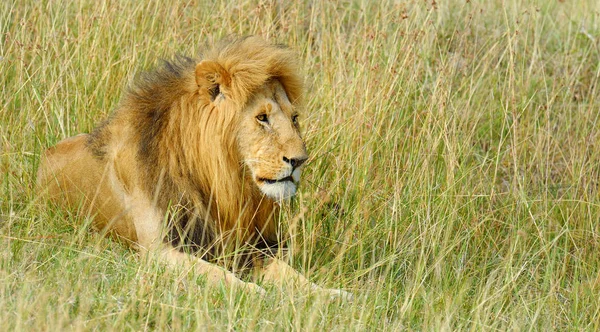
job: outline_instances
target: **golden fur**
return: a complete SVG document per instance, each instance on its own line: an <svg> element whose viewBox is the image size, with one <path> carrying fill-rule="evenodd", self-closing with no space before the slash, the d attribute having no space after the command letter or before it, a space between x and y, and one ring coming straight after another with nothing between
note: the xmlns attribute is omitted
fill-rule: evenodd
<svg viewBox="0 0 600 332"><path fill-rule="evenodd" d="M38 174L38 185L59 205L93 215L95 227L113 234L145 251L154 250L164 260L175 265L193 263L212 280L261 289L251 283L246 283L206 261L219 262L217 258L234 252L247 267L256 257L257 250L270 256L282 243L273 217L277 214L278 201L294 195L300 175L300 167L307 157L297 122L303 89L295 54L287 48L270 44L259 38L251 37L222 44L204 55L201 61L181 57L157 70L140 76L125 94L113 115L90 134L79 135L60 142L44 154ZM278 259L272 258L266 267L256 264L260 277L281 284L285 278L313 288L318 288ZM335 295L346 294L338 290L326 290ZM201 259L193 258L185 252L194 254Z"/></svg>

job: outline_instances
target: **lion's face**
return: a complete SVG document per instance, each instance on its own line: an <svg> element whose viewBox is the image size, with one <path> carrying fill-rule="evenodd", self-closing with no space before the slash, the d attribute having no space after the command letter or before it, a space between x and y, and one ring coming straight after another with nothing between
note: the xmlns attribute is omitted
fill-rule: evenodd
<svg viewBox="0 0 600 332"><path fill-rule="evenodd" d="M237 139L243 164L247 167L254 182L262 192L272 199L281 200L289 198L295 194L300 177L301 166L308 158L304 142L300 134L297 110L292 106L284 89L278 81L270 81L253 95L242 112L237 133Z"/></svg>

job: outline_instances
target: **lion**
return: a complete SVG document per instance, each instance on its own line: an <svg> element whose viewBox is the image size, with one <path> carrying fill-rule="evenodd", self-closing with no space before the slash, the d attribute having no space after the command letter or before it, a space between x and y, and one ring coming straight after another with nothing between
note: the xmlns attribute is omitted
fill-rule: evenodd
<svg viewBox="0 0 600 332"><path fill-rule="evenodd" d="M339 289L328 289L317 286L287 264L281 254L285 248L277 218L280 204L295 195L308 153L300 132L299 113L302 108L303 83L296 55L288 47L271 44L258 37L248 37L221 43L198 60L182 56L136 78L126 92L112 115L91 132L65 139L43 153L37 177L38 187L55 205L92 216L93 228L122 240L142 252L171 266L192 268L204 275L211 285L220 283L264 293L259 281L281 287L292 285L350 299L351 294ZM250 281L242 281L241 276L250 276Z"/></svg>

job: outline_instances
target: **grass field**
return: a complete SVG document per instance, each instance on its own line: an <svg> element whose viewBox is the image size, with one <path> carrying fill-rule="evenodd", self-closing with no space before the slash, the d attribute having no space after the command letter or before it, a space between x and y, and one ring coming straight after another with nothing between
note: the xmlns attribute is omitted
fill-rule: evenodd
<svg viewBox="0 0 600 332"><path fill-rule="evenodd" d="M600 4L597 0L566 1L253 1L204 1L140 2L121 0L81 1L8 1L0 5L0 330L316 330L595 330L600 329ZM331 302L302 293L283 294L271 288L264 297L227 289L204 287L201 276L180 274L141 260L133 251L89 231L89 221L64 211L52 211L37 197L34 186L40 151L66 137L90 130L114 109L125 87L138 73L178 54L194 55L225 36L253 34L289 45L300 55L307 78L307 108L301 119L311 156L300 193L281 218L293 221L293 265L319 284L347 289L355 294L354 302Z"/></svg>

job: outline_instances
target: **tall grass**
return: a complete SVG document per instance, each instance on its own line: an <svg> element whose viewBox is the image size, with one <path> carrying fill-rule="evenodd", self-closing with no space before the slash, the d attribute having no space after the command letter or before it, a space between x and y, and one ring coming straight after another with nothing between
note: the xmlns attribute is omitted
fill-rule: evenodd
<svg viewBox="0 0 600 332"><path fill-rule="evenodd" d="M595 330L600 328L600 99L600 3L593 0L569 1L253 1L145 2L117 1L2 1L0 9L0 320L4 330L226 330L419 330L570 329ZM178 54L195 55L224 36L256 34L297 49L307 75L307 105L302 121L311 156L299 195L281 218L290 222L293 265L318 283L354 292L354 302L331 302L302 293L283 294L272 288L264 298L228 289L205 287L201 276L178 273L139 259L133 251L89 231L88 222L65 211L49 211L33 190L40 151L66 137L88 131L109 114L134 75Z"/></svg>

